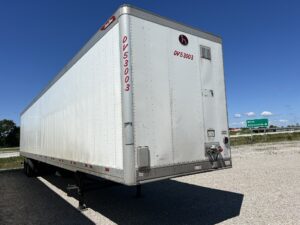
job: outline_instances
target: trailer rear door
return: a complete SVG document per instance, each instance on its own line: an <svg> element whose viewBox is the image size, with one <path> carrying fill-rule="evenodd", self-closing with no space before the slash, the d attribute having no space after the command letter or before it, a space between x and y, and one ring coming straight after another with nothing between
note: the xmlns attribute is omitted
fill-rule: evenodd
<svg viewBox="0 0 300 225"><path fill-rule="evenodd" d="M161 25L131 16L131 37L133 92L134 132L135 149L145 146L149 148L150 164L151 168L168 167L172 165L193 163L199 161L208 161L208 156L205 148L207 144L218 143L222 145L222 139L227 131L227 120L222 61L222 49L221 44L217 43ZM201 45L209 46L215 54L214 59L205 61L201 58L200 49ZM210 129L214 131L214 137L207 137Z"/></svg>
<svg viewBox="0 0 300 225"><path fill-rule="evenodd" d="M196 37L172 30L170 36L171 36L169 49L170 53L173 52L169 57L170 58L169 62L170 98L171 110L174 157L174 163L184 163L204 159L203 144L204 143L203 110L200 73L198 65L199 56L196 50L198 45ZM186 46L180 43L180 37L183 37L188 43Z"/></svg>

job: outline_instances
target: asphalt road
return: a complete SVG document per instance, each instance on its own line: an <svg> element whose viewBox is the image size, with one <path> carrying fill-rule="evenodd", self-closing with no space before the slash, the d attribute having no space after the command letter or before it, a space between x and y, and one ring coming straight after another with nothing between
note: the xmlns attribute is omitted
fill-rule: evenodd
<svg viewBox="0 0 300 225"><path fill-rule="evenodd" d="M0 224L134 224L266 224L300 224L300 142L285 142L283 143L254 145L250 146L242 146L234 148L232 152L233 160L233 168L219 171L194 175L158 182L143 185L143 195L140 199L135 198L135 188L120 185L104 187L109 182L99 182L94 184L102 186L86 194L86 202L89 209L83 212L76 210L77 202L75 193L72 198L67 196L65 192L67 184L75 183L72 179L59 177L53 175L35 178L27 178L19 170L0 172Z"/></svg>

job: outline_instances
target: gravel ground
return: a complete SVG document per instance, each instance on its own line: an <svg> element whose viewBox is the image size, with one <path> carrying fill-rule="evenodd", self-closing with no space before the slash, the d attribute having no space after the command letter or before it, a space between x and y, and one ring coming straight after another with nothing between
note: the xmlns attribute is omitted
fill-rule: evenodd
<svg viewBox="0 0 300 225"><path fill-rule="evenodd" d="M53 176L47 176L35 178L27 178L19 170L0 172L0 224L134 224L266 224L300 224L300 141L296 142L282 142L274 144L260 144L234 147L232 151L233 168L219 171L194 175L143 185L143 196L138 199L134 197L135 188L120 185L104 188L99 188L86 194L86 200L89 210L82 212L76 210L77 203L76 196L68 197L65 192L65 187L70 183L74 183L72 179ZM110 183L101 181L102 186Z"/></svg>
<svg viewBox="0 0 300 225"><path fill-rule="evenodd" d="M0 158L5 158L16 157L20 156L20 152L0 152Z"/></svg>
<svg viewBox="0 0 300 225"><path fill-rule="evenodd" d="M198 184L202 186L243 194L244 196L241 208L240 215L224 221L222 224L300 224L300 141L286 142L237 146L232 149L233 168L229 170L223 170L217 172L179 178L178 181L194 184Z"/></svg>

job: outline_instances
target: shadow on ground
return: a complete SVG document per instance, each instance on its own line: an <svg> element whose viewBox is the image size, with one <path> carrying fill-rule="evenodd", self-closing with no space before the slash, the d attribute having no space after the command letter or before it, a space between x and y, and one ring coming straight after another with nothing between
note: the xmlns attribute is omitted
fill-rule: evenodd
<svg viewBox="0 0 300 225"><path fill-rule="evenodd" d="M118 224L215 224L239 215L243 199L242 194L213 189L184 183L173 180L167 180L143 185L142 188L143 195L140 199L135 197L135 188L121 185L102 188L87 192L85 196L87 205L89 207ZM47 187L36 178L28 178L19 170L12 171L0 172L0 224L92 224L94 223L70 205ZM73 178L64 178L50 175L43 177L60 189L66 191L67 184L74 184Z"/></svg>
<svg viewBox="0 0 300 225"><path fill-rule="evenodd" d="M129 187L121 185L97 189L86 193L85 198L88 207L96 211L118 224L197 224L214 224L219 223L228 219L239 215L243 199L243 194L236 193L208 188L180 182L173 180L167 180L148 184L142 185L142 198L135 198L135 187ZM66 187L68 183L75 183L71 178L64 178L52 176L43 177L60 189L66 191Z"/></svg>
<svg viewBox="0 0 300 225"><path fill-rule="evenodd" d="M36 178L29 178L24 175L21 170L13 170L9 171L4 171L0 172L0 225L30 224L95 224L55 193L48 188Z"/></svg>

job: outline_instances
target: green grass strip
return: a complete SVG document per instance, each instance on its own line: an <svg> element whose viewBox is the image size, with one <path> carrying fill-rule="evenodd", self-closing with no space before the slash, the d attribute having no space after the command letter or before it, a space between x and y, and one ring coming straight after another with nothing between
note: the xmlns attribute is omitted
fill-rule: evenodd
<svg viewBox="0 0 300 225"><path fill-rule="evenodd" d="M230 138L230 142L231 146L244 145L248 144L263 143L274 142L287 141L291 141L300 140L300 132L296 132L292 133L282 133L276 134L256 135L250 136L242 137L244 136L238 137L232 137Z"/></svg>
<svg viewBox="0 0 300 225"><path fill-rule="evenodd" d="M0 169L7 169L18 168L22 168L23 166L22 161L23 163L24 157L20 156L17 157L4 158L0 158Z"/></svg>

